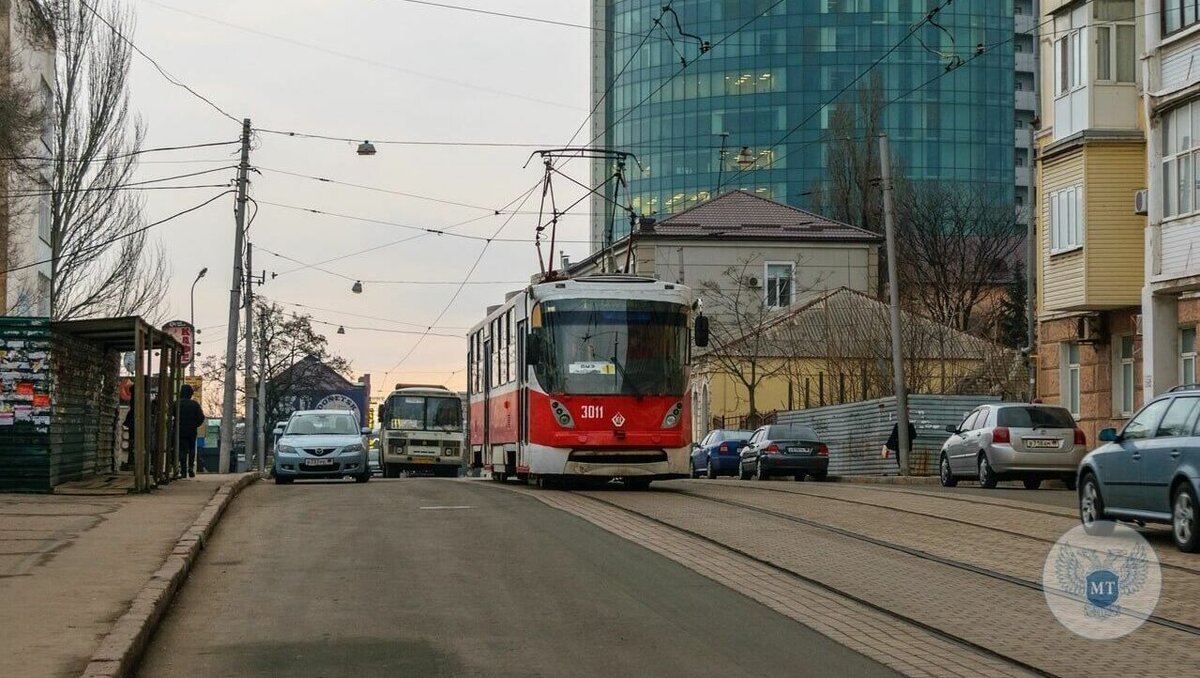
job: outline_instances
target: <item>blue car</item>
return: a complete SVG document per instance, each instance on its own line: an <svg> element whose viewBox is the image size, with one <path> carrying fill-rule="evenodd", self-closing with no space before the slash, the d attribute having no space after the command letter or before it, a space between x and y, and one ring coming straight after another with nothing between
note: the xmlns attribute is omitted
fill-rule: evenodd
<svg viewBox="0 0 1200 678"><path fill-rule="evenodd" d="M1200 391L1193 387L1179 387L1145 405L1120 431L1112 428L1102 430L1098 438L1105 444L1083 458L1078 471L1080 517L1084 527L1090 534L1104 534L1112 530L1112 521L1119 520L1170 524L1177 547L1184 552L1200 552L1200 531L1197 526L1197 498L1200 493Z"/></svg>
<svg viewBox="0 0 1200 678"><path fill-rule="evenodd" d="M721 475L736 476L739 466L739 452L752 435L752 431L719 429L710 432L700 443L694 446L691 456L691 478L698 478L703 475L711 480Z"/></svg>

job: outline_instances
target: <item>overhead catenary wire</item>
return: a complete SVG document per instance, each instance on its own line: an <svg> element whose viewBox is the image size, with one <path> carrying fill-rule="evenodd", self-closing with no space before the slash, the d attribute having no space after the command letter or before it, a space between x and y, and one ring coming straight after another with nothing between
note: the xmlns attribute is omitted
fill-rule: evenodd
<svg viewBox="0 0 1200 678"><path fill-rule="evenodd" d="M217 188L225 186L224 184L181 186L147 187L150 184L160 183L209 174L236 168L235 165L165 177L160 177L110 186L85 187L76 189L61 190L21 191L3 193L7 197L35 197L62 194L89 192L116 191L133 189L142 190L159 190L205 188Z"/></svg>
<svg viewBox="0 0 1200 678"><path fill-rule="evenodd" d="M213 196L201 203L173 214L163 219L158 220L91 246L80 249L70 253L74 255L83 254L105 248L114 243L134 236L157 226L164 224L195 211L199 210L226 195L233 194L233 190L227 190ZM62 258L63 253L50 258L31 263L9 268L0 272L1 275L38 266L49 263L53 263Z"/></svg>
<svg viewBox="0 0 1200 678"><path fill-rule="evenodd" d="M433 2L426 0L391 0L395 2L400 2L437 8L478 14L555 26L573 28L608 34L628 36L636 36L640 34L608 28L600 28L590 25L547 19L539 17L487 10L479 8Z"/></svg>
<svg viewBox="0 0 1200 678"><path fill-rule="evenodd" d="M143 50L129 38L124 35L120 29L84 0L80 0L80 4L87 9L98 19L107 26L116 36L147 61L159 72L162 77L175 86L183 89L199 100L203 102L226 118L240 125L242 121L226 111L207 97L201 94L189 85L169 73L152 57Z"/></svg>
<svg viewBox="0 0 1200 678"><path fill-rule="evenodd" d="M49 156L16 156L0 158L4 161L18 161L16 160L73 163L86 163L105 162L139 156L144 154L198 149L225 146L239 144L240 140L205 142L186 145L160 146L111 155L106 155L101 158L89 160L84 160L69 158L57 158ZM170 161L174 162L209 162L207 161ZM211 162L228 162L228 160L214 160ZM139 163L148 162L139 160Z"/></svg>
<svg viewBox="0 0 1200 678"><path fill-rule="evenodd" d="M143 0L147 4L236 30L341 58L425 79L432 80L443 85L448 85L485 92L505 97L528 101L558 108L577 109L578 107L558 101L537 98L502 89L461 81L410 69L391 63L354 55L292 38L248 27L151 0Z"/></svg>
<svg viewBox="0 0 1200 678"><path fill-rule="evenodd" d="M369 320L424 329L426 327L418 323L398 320L391 318L363 314L359 314L342 310L319 307L280 299L272 299L273 303L281 305L322 312ZM460 330L464 332L470 328L458 326L441 326L433 329L448 330Z"/></svg>

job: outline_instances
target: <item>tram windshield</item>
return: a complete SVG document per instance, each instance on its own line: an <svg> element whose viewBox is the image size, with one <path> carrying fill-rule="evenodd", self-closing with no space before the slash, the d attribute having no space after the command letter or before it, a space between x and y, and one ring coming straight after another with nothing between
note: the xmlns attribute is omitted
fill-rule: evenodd
<svg viewBox="0 0 1200 678"><path fill-rule="evenodd" d="M535 369L539 381L549 393L600 395L681 395L684 388L688 341L686 308L680 304L626 299L574 299L547 301L536 307L531 324L540 353Z"/></svg>
<svg viewBox="0 0 1200 678"><path fill-rule="evenodd" d="M389 413L387 429L395 430L458 431L462 429L462 404L459 398L452 397L394 395L390 398L385 408Z"/></svg>

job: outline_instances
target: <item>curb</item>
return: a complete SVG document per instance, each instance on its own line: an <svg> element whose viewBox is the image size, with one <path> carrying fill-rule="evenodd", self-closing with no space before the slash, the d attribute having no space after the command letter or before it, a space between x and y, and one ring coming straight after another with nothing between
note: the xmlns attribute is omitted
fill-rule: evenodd
<svg viewBox="0 0 1200 678"><path fill-rule="evenodd" d="M184 532L162 565L133 600L128 609L103 638L82 674L83 678L123 678L132 673L148 644L155 629L165 614L219 520L235 496L244 488L259 479L258 473L245 473L235 480L223 484L194 521Z"/></svg>
<svg viewBox="0 0 1200 678"><path fill-rule="evenodd" d="M930 485L938 485L940 481L936 476L829 476L828 480L832 482L859 484L911 485L925 486Z"/></svg>

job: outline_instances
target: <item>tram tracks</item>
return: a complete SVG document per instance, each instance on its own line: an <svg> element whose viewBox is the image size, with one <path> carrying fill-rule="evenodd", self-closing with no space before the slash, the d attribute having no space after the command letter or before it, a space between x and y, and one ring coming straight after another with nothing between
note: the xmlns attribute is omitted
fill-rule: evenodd
<svg viewBox="0 0 1200 678"><path fill-rule="evenodd" d="M836 502L878 510L891 511L978 529L986 530L1014 537L1052 545L1058 540L993 525L905 508L893 505L883 505L861 500L808 492L795 488L774 488L756 484L752 489L758 492L766 492L805 497L825 501ZM1200 570L1175 563L1162 562L1161 556L1159 562L1161 568L1199 576ZM690 496L707 498L711 496L695 491L672 488L671 491ZM1000 506L989 502L978 502L967 499L954 498L959 501L964 501L980 506ZM942 500L940 496L917 493L907 493L936 500ZM723 486L719 489L736 489L732 486ZM1048 513L1061 518L1065 517L1052 513ZM1016 511L1021 507L1013 507Z"/></svg>
<svg viewBox="0 0 1200 678"><path fill-rule="evenodd" d="M670 489L665 491L691 498L730 506L794 523L918 558L924 561L942 565L1046 594L1046 588L1040 583L985 567L935 554L916 548L874 537L833 525L783 512L754 505L746 502L715 497L687 490ZM1194 636L1200 637L1200 626L1190 624L1155 615L1145 621ZM1072 597L1065 592L1051 588L1049 594ZM1177 568L1192 575L1197 573L1186 568ZM783 490L777 490L784 493L799 494Z"/></svg>
<svg viewBox="0 0 1200 678"><path fill-rule="evenodd" d="M572 494L650 522L658 526L701 542L711 547L737 555L767 569L843 599L891 619L913 627L933 637L969 652L994 660L1021 671L1040 676L1056 676L1060 675L935 625L858 595L844 587L834 585L822 580L695 530L682 526L604 498L601 493L585 493L573 492ZM689 495L672 490L676 494Z"/></svg>

